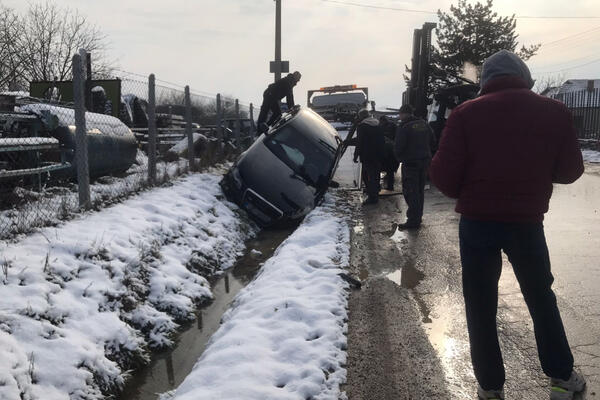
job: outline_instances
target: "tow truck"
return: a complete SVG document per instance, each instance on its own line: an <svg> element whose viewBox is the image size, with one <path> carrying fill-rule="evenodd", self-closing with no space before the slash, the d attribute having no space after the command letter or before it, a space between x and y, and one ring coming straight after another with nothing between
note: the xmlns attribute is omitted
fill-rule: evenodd
<svg viewBox="0 0 600 400"><path fill-rule="evenodd" d="M349 122L353 121L358 111L362 108L367 107L369 100L367 87L359 87L354 83L349 85L336 85L308 91L307 96L307 106L323 117L326 120L330 122Z"/></svg>

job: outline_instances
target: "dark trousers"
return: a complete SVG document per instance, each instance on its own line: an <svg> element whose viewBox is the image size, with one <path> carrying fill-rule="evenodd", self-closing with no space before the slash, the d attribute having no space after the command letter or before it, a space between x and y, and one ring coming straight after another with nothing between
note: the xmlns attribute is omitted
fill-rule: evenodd
<svg viewBox="0 0 600 400"><path fill-rule="evenodd" d="M257 122L257 126L261 127L259 126L266 121L268 125L270 125L278 119L281 115L281 109L279 105L279 99L277 99L271 94L269 90L266 90L263 94L263 102L261 106ZM269 111L272 113L268 123L267 119Z"/></svg>
<svg viewBox="0 0 600 400"><path fill-rule="evenodd" d="M396 159L394 154L393 145L388 145L386 142L386 150L384 159L382 164L382 170L386 172L385 179L386 189L390 190L394 190L395 174L399 167L399 163Z"/></svg>
<svg viewBox="0 0 600 400"><path fill-rule="evenodd" d="M402 162L401 170L403 195L408 207L407 210L407 223L419 225L422 219L424 203L424 190L429 162L426 158L425 160Z"/></svg>
<svg viewBox="0 0 600 400"><path fill-rule="evenodd" d="M392 170L393 171L385 171L386 173L385 177L386 189L392 191L394 190L395 174L396 171Z"/></svg>
<svg viewBox="0 0 600 400"><path fill-rule="evenodd" d="M366 191L369 199L378 199L380 188L380 177L381 167L380 163L376 162L362 162L363 174L363 178L365 181Z"/></svg>
<svg viewBox="0 0 600 400"><path fill-rule="evenodd" d="M497 333L496 318L498 298L498 283L501 273L502 265L501 250L506 253L511 264L533 321L539 357L544 373L552 378L569 379L573 366L573 357L567 340L554 293L551 288L553 277L550 270L550 261L542 223L509 223L478 221L461 217L459 231L463 286L472 361L475 375L480 385L487 390L499 389L504 385L505 373Z"/></svg>

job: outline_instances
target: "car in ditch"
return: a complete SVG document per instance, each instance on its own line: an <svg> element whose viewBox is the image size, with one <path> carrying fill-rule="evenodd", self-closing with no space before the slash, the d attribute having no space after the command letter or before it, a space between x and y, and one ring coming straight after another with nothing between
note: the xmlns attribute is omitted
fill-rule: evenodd
<svg viewBox="0 0 600 400"><path fill-rule="evenodd" d="M330 185L342 152L341 140L336 130L326 121L312 110L297 106L285 114L251 145L247 150L243 152L221 181L221 186L227 198L241 207L262 227L276 227L292 224L300 220L320 203Z"/></svg>

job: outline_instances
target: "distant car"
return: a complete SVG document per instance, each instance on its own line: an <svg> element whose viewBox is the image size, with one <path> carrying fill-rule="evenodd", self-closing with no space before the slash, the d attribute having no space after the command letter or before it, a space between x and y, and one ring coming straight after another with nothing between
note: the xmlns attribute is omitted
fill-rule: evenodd
<svg viewBox="0 0 600 400"><path fill-rule="evenodd" d="M222 180L221 185L227 198L241 207L262 227L283 226L300 220L322 201L338 164L342 151L341 140L337 132L331 125L312 110L297 106L285 114L264 134L259 137L238 159Z"/></svg>

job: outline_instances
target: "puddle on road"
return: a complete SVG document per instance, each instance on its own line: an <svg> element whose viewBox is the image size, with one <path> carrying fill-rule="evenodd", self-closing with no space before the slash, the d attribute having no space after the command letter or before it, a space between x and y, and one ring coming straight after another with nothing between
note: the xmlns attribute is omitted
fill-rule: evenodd
<svg viewBox="0 0 600 400"><path fill-rule="evenodd" d="M424 277L424 274L416 269L410 265L405 265L400 269L384 276L400 286L401 286L407 289L411 289L415 288Z"/></svg>
<svg viewBox="0 0 600 400"><path fill-rule="evenodd" d="M424 277L423 273L415 268L411 260L407 260L399 269L385 275L385 277L398 285L407 289L414 289ZM405 254L405 248L409 243L409 237L406 232L396 228L390 238L392 241L396 243L397 247L401 254Z"/></svg>
<svg viewBox="0 0 600 400"><path fill-rule="evenodd" d="M411 241L411 236L405 231L400 230L396 228L389 237L396 245L401 254L405 257L406 261L399 269L385 275L385 277L398 285L411 291L419 309L421 316L424 330L436 352L438 353L447 377L451 379L455 374L450 360L456 357L460 350L457 341L448 334L448 330L451 323L449 300L445 295L441 304L436 304L434 311L430 308L419 293L414 290L417 286L425 277L424 273L415 268L414 262L411 258L409 249Z"/></svg>
<svg viewBox="0 0 600 400"><path fill-rule="evenodd" d="M255 239L248 241L246 254L238 260L235 266L220 276L211 281L211 289L215 298L211 303L197 311L196 315L197 319L192 324L186 325L175 340L176 346L168 350L155 354L150 364L144 368L136 372L127 383L123 392L117 398L121 400L157 400L157 394L169 391L177 388L189 373L204 350L208 341L214 332L219 328L221 318L238 292L252 280L262 264L271 256L276 248L292 233L293 229L269 230L260 232Z"/></svg>

